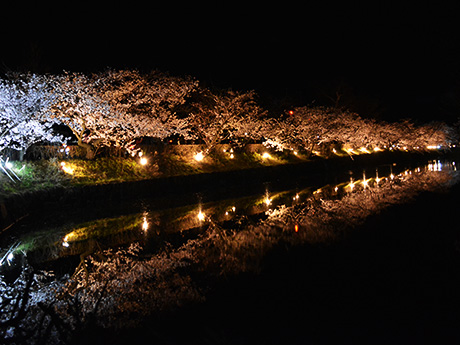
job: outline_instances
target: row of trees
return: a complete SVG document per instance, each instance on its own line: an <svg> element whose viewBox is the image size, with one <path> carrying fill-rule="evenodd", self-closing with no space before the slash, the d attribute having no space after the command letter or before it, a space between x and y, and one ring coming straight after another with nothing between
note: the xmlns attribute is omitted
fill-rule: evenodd
<svg viewBox="0 0 460 345"><path fill-rule="evenodd" d="M197 80L189 77L181 78L155 71L146 74L133 70L108 71L96 74L66 73L59 75L28 75L11 74L0 80L0 152L6 148L25 149L37 142L56 142L63 143L71 137L82 147L86 149L88 158L93 157L97 147L119 147L131 151L136 150L135 142L147 137L163 140L170 137L180 137L185 140L197 140L204 145L207 152L213 150L217 144L230 139L240 145L253 141L262 142L279 150L289 149L302 150L309 154L317 149L338 147L350 150L361 148L378 149L397 147L409 149L424 149L428 146L448 145L453 139L453 130L441 122L416 127L412 122L387 123L362 118L356 114L338 109L319 107L301 107L292 109L281 115L268 113L257 103L257 96L253 91L241 92L227 90L213 91L200 85Z"/></svg>

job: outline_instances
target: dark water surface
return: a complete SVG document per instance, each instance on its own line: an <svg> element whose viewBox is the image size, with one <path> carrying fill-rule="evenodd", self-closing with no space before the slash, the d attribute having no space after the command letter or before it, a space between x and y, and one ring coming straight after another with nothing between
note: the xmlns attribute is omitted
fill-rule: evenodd
<svg viewBox="0 0 460 345"><path fill-rule="evenodd" d="M202 317L188 330L200 340L200 332L210 337L229 339L229 343L243 344L249 338L251 343L287 344L460 344L460 238L458 212L460 204L460 188L457 186L447 193L426 193L412 203L393 207L376 216L372 216L358 230L341 242L322 246L276 247L267 258L260 275L248 275L226 282L214 296L210 297L206 305L181 316L191 320L197 320L192 316L196 313Z"/></svg>
<svg viewBox="0 0 460 345"><path fill-rule="evenodd" d="M225 344L460 344L460 235L459 230L460 188L455 163L435 161L420 167L388 166L344 173L331 178L323 185L296 184L287 189L277 188L275 183L261 185L255 194L247 193L217 200L204 193L195 196L197 202L162 208L146 200L139 201L114 215L104 210L104 218L65 222L50 224L31 233L22 229L23 235L3 238L3 275L12 282L25 259L38 269L53 270L57 281L47 280L36 293L36 299L55 308L72 330L55 331L50 317L50 342L86 343ZM79 299L81 326L66 313L69 303L63 296ZM29 320L47 319L39 309ZM61 293L60 298L50 295L50 286ZM92 319L88 310L96 310Z"/></svg>

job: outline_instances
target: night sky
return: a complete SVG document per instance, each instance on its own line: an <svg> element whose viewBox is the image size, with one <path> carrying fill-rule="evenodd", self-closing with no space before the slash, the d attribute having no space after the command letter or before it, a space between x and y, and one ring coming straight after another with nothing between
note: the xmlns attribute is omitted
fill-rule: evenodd
<svg viewBox="0 0 460 345"><path fill-rule="evenodd" d="M200 6L196 4L161 6L147 3L98 6L78 3L71 8L58 7L37 2L33 5L15 4L16 8L2 13L0 63L1 71L16 70L30 70L35 72L86 71L100 71L107 67L120 68L157 69L180 75L192 75L208 86L241 90L255 89L264 105L275 111L301 105L334 105L337 90L341 95L339 105L355 110L364 116L390 120L411 118L417 121L440 120L455 122L460 113L460 27L456 9L452 7L413 7L378 5L340 8L335 3L312 6L304 3L294 7L284 3L266 4L260 7L234 3Z"/></svg>

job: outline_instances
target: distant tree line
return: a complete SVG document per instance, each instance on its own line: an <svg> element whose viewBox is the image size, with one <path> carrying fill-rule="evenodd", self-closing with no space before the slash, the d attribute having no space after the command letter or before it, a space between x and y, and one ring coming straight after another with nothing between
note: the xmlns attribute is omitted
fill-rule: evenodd
<svg viewBox="0 0 460 345"><path fill-rule="evenodd" d="M256 141L278 150L298 150L310 155L318 150L325 151L345 150L351 154L360 150L370 152L388 149L423 150L438 147L449 147L456 139L456 131L440 121L418 126L409 120L392 123L362 118L358 114L341 109L317 106L307 106L288 109L281 114L271 114L261 107L254 91L245 92L228 90L214 90L201 86L197 80L191 77L179 77L156 71L141 73L135 70L108 70L97 74L65 73L57 75L9 74L0 80L0 153L7 148L23 150L38 142L66 143L71 138L86 151L87 158L93 158L99 147L117 147L132 152L138 149L138 143L145 138L153 138L159 141L172 138L197 142L203 145L205 152L211 152L218 144L230 140L237 146Z"/></svg>

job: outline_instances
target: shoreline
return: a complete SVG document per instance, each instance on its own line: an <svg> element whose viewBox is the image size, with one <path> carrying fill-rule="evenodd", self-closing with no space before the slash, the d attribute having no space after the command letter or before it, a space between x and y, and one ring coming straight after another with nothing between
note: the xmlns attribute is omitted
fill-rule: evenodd
<svg viewBox="0 0 460 345"><path fill-rule="evenodd" d="M317 159L305 162L219 172L172 176L133 181L77 186L61 186L43 190L11 195L0 201L0 235L25 217L52 210L51 214L69 207L82 207L84 203L124 200L133 200L143 198L152 198L156 199L169 198L168 203L174 204L176 199L205 190L210 190L214 193L218 193L224 190L236 195L258 190L262 184L275 180L279 186L286 186L295 185L296 180L300 178L307 178L314 183L321 183L325 176L351 170L364 169L369 165L373 166L393 164L409 164L424 163L428 160L450 157L455 155L456 151L442 152L417 153L401 152L381 152L368 155L360 155L349 157L339 157L327 159Z"/></svg>

